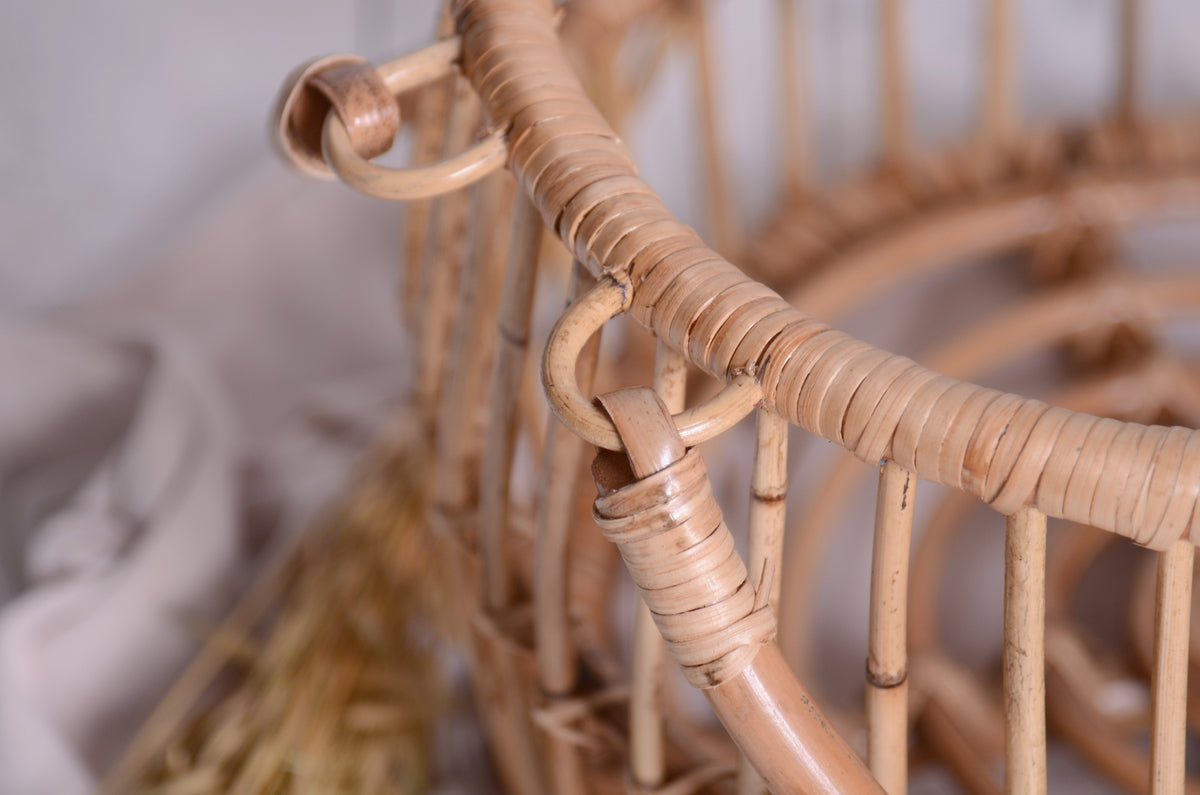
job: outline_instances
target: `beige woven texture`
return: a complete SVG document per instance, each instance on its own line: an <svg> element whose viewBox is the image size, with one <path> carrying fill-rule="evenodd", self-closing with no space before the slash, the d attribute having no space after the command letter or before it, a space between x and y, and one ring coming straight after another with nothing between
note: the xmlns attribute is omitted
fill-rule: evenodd
<svg viewBox="0 0 1200 795"><path fill-rule="evenodd" d="M1195 392L1183 365L1157 353L1151 320L1158 305L1194 305L1194 278L1121 278L1105 270L1100 231L1164 207L1200 205L1200 126L1150 121L1135 114L1136 1L1124 0L1116 112L1092 130L1018 134L1012 86L1012 3L991 0L983 120L978 142L924 158L913 154L902 68L903 2L882 2L882 168L822 196L805 196L800 157L785 155L786 199L761 237L741 248L723 198L705 4L582 3L562 11L546 0L455 0L443 18L441 42L370 72L362 66L325 76L314 88L333 106L320 127L281 106L279 132L290 157L310 166L323 159L342 180L376 197L410 200L407 304L417 341L416 410L427 425L426 517L454 590L452 624L464 645L498 776L510 792L719 792L735 774L739 792L906 792L911 732L974 793L1038 793L1047 790L1047 703L1060 731L1110 779L1133 791L1190 792L1184 761L1193 544L1200 539L1200 432L1100 417L1139 374L1153 379L1154 395ZM862 722L816 706L810 660L789 645L787 632L811 643L815 600L803 591L817 581L833 516L845 509L861 466L846 458L824 476L784 557L789 425L806 429L879 468L866 667L865 765L846 741ZM694 48L713 242L746 265L738 269L668 211L583 85L614 122L628 112L637 90L613 78L622 29L657 12L674 21ZM1009 249L1029 243L1038 287L1067 285L943 345L928 367L861 341L835 327L846 310L960 259ZM1151 729L1148 755L1091 701L1106 680L1071 624L1071 594L1104 545L1078 540L1087 526L1110 531L1158 552L1156 571L1139 579L1135 633L1154 697L1136 725ZM1005 517L1002 703L938 644L936 593L948 548L974 497ZM738 554L696 445L722 435L755 412L747 562ZM1059 396L1062 407L969 383L987 367L1051 339L1098 375ZM540 376L553 417L545 429L527 387L544 224L573 257L567 307L548 336ZM344 120L372 118L382 93L419 88L413 168L370 163L379 136ZM655 337L653 387L592 395L610 368L626 379L649 353L628 338L617 356L600 356L599 334L624 313ZM704 696L743 755L685 715L662 684L664 651ZM613 564L623 561L638 591L628 672L612 636ZM911 588L908 572L918 479L951 487L916 548ZM784 48L785 137L797 140L794 42ZM689 367L715 377L723 389L686 409ZM1069 556L1048 552L1047 516L1067 520ZM581 476L589 445L602 448L592 470L600 495L593 503ZM1153 421L1188 400L1177 397L1133 416ZM526 450L541 464L536 486L519 460ZM794 29L795 4L783 0L779 18ZM1133 295L1133 309L1113 312L1121 289ZM792 615L775 642L780 609Z"/></svg>
<svg viewBox="0 0 1200 795"><path fill-rule="evenodd" d="M1200 433L1100 419L960 382L850 338L809 316L763 288L708 248L692 230L679 223L637 175L627 152L584 93L559 47L548 5L531 0L492 5L482 0L457 4L456 12L463 37L463 68L484 100L491 123L508 131L511 169L568 248L596 274L631 284L631 314L704 371L725 378L744 372L757 375L766 407L800 426L842 445L865 461L890 459L923 478L969 491L1005 514L1029 504L1050 515L1116 532L1151 548L1164 549L1195 532L1200 520L1194 509L1200 490ZM1047 471L1068 477L1042 478Z"/></svg>

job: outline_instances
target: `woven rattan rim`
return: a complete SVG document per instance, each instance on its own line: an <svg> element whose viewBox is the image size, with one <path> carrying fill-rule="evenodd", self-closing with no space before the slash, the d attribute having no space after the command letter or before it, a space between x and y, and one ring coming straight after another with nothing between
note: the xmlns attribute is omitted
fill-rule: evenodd
<svg viewBox="0 0 1200 795"><path fill-rule="evenodd" d="M595 276L610 274L633 285L632 315L669 345L685 354L692 364L722 379L749 372L759 379L766 409L846 448L865 461L888 458L925 479L963 489L1008 515L1028 505L1051 515L1113 531L1156 549L1166 549L1180 537L1192 537L1200 477L1199 432L1189 432L1181 448L1176 430L1168 446L1168 428L1103 420L951 379L831 329L755 283L676 220L636 172L619 139L585 95L554 35L551 5L539 0L463 0L454 7L463 42L462 67L483 101L490 122L507 131L511 169L547 223ZM966 444L951 443L950 430L965 411L977 418ZM1066 486L1050 489L1041 483L1045 470L1073 472ZM1119 492L1116 511L1094 511L1094 494ZM556 117L577 120L576 131L565 125L544 125Z"/></svg>

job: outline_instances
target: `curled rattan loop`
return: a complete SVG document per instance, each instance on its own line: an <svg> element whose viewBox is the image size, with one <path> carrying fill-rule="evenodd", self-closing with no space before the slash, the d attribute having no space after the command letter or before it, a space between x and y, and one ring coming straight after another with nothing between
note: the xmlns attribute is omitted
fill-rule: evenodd
<svg viewBox="0 0 1200 795"><path fill-rule="evenodd" d="M401 123L400 107L372 64L360 55L338 54L314 59L299 66L285 80L274 107L272 141L284 161L303 174L320 179L333 180L335 176L326 163L321 152L322 127L328 115L337 115L346 125L351 146L365 158L377 157L389 150Z"/></svg>
<svg viewBox="0 0 1200 795"><path fill-rule="evenodd" d="M361 156L354 149L347 127L334 112L326 116L322 132L322 150L331 172L359 191L381 199L404 201L426 198L454 191L482 179L505 165L507 153L503 131L498 130L461 153L430 165L414 168L394 168L377 165ZM377 70L388 90L398 95L455 73L461 52L461 41L458 36L437 42L426 48L379 66Z"/></svg>
<svg viewBox="0 0 1200 795"><path fill-rule="evenodd" d="M607 321L625 311L631 302L631 292L628 284L609 278L600 283L562 315L552 331L544 353L542 369L544 389L552 410L570 430L594 446L615 451L625 450L613 422L580 391L575 376L576 362L586 342ZM731 379L721 391L709 401L672 416L685 445L689 448L723 433L747 416L761 402L762 392L758 383L752 376L743 374Z"/></svg>

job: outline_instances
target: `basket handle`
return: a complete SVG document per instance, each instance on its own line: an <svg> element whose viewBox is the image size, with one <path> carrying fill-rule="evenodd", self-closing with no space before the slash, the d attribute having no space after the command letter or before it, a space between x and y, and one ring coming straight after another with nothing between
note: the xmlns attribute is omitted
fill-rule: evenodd
<svg viewBox="0 0 1200 795"><path fill-rule="evenodd" d="M592 469L599 493L593 513L605 537L615 542L670 651L690 682L703 690L724 726L775 793L883 794L882 790L787 666L775 641L776 619L768 603L769 581L756 592L714 497L704 463L697 450L687 450L668 410L652 390L634 387L599 397L622 441L625 455L601 449Z"/></svg>
<svg viewBox="0 0 1200 795"><path fill-rule="evenodd" d="M381 166L370 160L390 149L401 122L396 96L457 73L462 41L457 35L377 67L356 55L337 55L316 59L300 66L286 78L273 114L273 142L286 162L309 176L330 180L337 177L361 192L382 199L405 201L427 198L453 191L486 177L506 164L507 150L503 130L498 129L464 151L432 164L407 169Z"/></svg>

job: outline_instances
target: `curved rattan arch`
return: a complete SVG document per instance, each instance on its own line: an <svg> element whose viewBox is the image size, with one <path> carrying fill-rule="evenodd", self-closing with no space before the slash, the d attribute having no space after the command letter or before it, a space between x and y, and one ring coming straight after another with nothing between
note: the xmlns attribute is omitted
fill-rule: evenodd
<svg viewBox="0 0 1200 795"><path fill-rule="evenodd" d="M547 224L594 275L630 282L633 316L701 369L723 379L745 371L755 374L762 386L764 406L795 424L846 447L864 460L892 459L924 479L965 489L1007 514L1031 505L1049 515L1117 532L1154 549L1165 549L1191 532L1200 486L1200 456L1184 454L1200 449L1200 432L1192 432L1170 458L1159 456L1167 431L1125 424L1094 436L1082 452L1060 440L1059 433L1070 424L1085 439L1102 420L937 377L936 373L854 341L778 298L747 305L741 291L753 289L753 282L675 219L637 174L619 138L583 93L554 34L552 8L536 0L477 0L455 4L463 45L462 67L483 100L490 122L507 130L511 169ZM1049 460L1057 467L1073 467L1082 479L1072 494L1044 492L1037 488ZM977 412L968 445L947 444L949 423L928 421L932 411L947 419L965 410ZM1100 488L1127 494L1127 506L1118 514L1094 515L1090 498ZM685 301L721 278L722 291L700 303ZM544 128L547 120L571 119L578 131ZM1129 472L1145 473L1145 480L1125 483ZM646 198L633 211L627 208L634 195ZM486 57L489 67L483 75L474 66ZM1153 437L1133 446L1130 438ZM548 70L559 79L547 84Z"/></svg>

